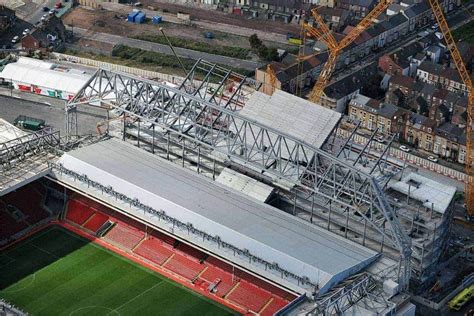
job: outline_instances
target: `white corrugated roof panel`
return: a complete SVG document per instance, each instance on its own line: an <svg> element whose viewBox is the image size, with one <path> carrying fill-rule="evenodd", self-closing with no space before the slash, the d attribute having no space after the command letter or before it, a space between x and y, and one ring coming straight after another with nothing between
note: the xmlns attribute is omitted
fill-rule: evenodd
<svg viewBox="0 0 474 316"><path fill-rule="evenodd" d="M52 69L54 65L55 64L51 63L36 59L24 57L20 57L17 61L16 63L18 64L31 66L32 67L46 69Z"/></svg>
<svg viewBox="0 0 474 316"><path fill-rule="evenodd" d="M258 92L254 92L239 113L248 118L296 138L316 147L320 148L332 132L341 118L342 114L280 90L276 90L271 96Z"/></svg>
<svg viewBox="0 0 474 316"><path fill-rule="evenodd" d="M389 182L389 188L404 194L407 195L410 191L410 197L421 202L426 208L431 209L433 206L433 210L441 214L444 214L451 202L456 192L456 187L448 185L442 183L428 178L416 173L412 172L404 175L401 181L394 179ZM417 189L416 184L420 184Z"/></svg>
<svg viewBox="0 0 474 316"><path fill-rule="evenodd" d="M10 81L11 80L20 83L42 87L53 90L66 92L72 94L76 94L90 78L90 75L78 74L56 71L47 67L46 62L44 66L35 62L31 63L22 61L22 62L11 63L6 65L2 72L0 72L0 78Z"/></svg>
<svg viewBox="0 0 474 316"><path fill-rule="evenodd" d="M213 236L220 236L221 240L257 255L269 262L276 262L281 267L297 275L306 276L313 282L319 284L321 291L326 291L329 287L362 269L376 259L378 253L318 227L266 204L257 201L197 174L173 164L134 146L116 139L110 139L65 153L59 161L65 168L74 171L126 195L140 200L144 204L152 207L157 210L163 210L169 215L185 223L191 223L197 229L204 231ZM216 247L213 252L223 257L231 256L225 249ZM189 241L207 249L205 240L199 238ZM69 184L73 186L82 186L79 190L93 190L87 186L71 180ZM158 226L164 224L154 217L146 219ZM269 273L262 268L248 267L258 273ZM144 216L143 211L134 211L135 216ZM60 179L67 176L59 173L55 175ZM273 276L281 281L281 276Z"/></svg>
<svg viewBox="0 0 474 316"><path fill-rule="evenodd" d="M266 202L272 193L274 189L270 186L228 168L224 168L216 179L216 182L220 183L249 196L258 200L262 202Z"/></svg>

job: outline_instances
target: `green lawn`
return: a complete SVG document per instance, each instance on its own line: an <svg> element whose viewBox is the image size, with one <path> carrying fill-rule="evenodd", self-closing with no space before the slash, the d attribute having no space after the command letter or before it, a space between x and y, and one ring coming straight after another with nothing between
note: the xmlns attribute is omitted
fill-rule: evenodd
<svg viewBox="0 0 474 316"><path fill-rule="evenodd" d="M52 227L28 239L14 247L0 254L0 296L32 315L230 315L234 312L190 291L186 288L152 271L142 267L62 228Z"/></svg>

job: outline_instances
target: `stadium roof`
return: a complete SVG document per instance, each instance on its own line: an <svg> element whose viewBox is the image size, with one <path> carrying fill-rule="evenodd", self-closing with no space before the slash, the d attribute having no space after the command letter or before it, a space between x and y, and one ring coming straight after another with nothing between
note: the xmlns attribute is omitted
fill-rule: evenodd
<svg viewBox="0 0 474 316"><path fill-rule="evenodd" d="M260 92L254 92L239 113L245 117L276 129L286 134L301 140L316 147L320 148L335 128L341 117L341 113L332 110L277 89L271 96L265 94Z"/></svg>
<svg viewBox="0 0 474 316"><path fill-rule="evenodd" d="M72 94L76 94L90 78L90 75L80 74L76 72L69 72L64 69L60 70L54 70L54 64L34 60L29 58L21 57L18 62L7 64L0 74L0 78L10 81L11 80L15 82L42 87L56 91L63 91Z"/></svg>
<svg viewBox="0 0 474 316"><path fill-rule="evenodd" d="M330 287L364 268L378 257L376 252L315 226L266 204L260 202L202 176L173 164L132 145L116 139L110 139L92 145L80 148L64 154L59 161L64 168L73 171L105 186L111 186L115 191L137 199L142 203L155 209L165 211L167 215L186 223L191 223L193 227L214 236L219 236L222 241L247 251L296 275L308 277L311 282L318 285L321 292L327 291ZM184 239L224 258L296 291L307 290L279 274L245 260L236 258L235 254L221 246L211 248L208 241L201 237L193 238L189 231L181 231L156 217L134 208L128 203L121 203L120 208L163 229L170 231ZM117 203L116 199L73 179L66 173L55 172L55 176L63 182L110 204Z"/></svg>

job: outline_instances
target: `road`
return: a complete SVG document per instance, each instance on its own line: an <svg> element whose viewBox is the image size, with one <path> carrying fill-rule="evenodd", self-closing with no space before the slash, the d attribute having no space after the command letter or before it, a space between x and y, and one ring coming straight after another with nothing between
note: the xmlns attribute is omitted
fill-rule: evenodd
<svg viewBox="0 0 474 316"><path fill-rule="evenodd" d="M75 36L90 40L107 43L121 44L141 49L169 55L173 55L173 54L169 46L161 44L114 35L106 33L92 32L82 28L74 27L74 32ZM201 52L183 48L175 47L175 51L179 57L197 60L200 58L210 62L253 71L257 68L263 65L263 63L259 63L251 60L245 60Z"/></svg>

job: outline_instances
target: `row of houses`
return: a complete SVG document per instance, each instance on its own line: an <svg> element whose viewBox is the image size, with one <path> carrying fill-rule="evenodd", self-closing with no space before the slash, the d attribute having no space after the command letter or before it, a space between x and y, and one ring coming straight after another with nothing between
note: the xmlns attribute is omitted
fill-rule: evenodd
<svg viewBox="0 0 474 316"><path fill-rule="evenodd" d="M427 25L432 22L432 16L430 8L426 1L411 4L408 0L404 0L400 3L403 8L400 12L391 15L385 14L379 18L377 23L365 31L341 53L337 61L336 69L341 69L375 52L384 47L389 46L416 28ZM314 70L304 66L303 72L298 72L298 59L294 56L282 62L272 62L273 69L276 69L277 81L277 87L291 93L297 90L297 85L308 88L313 85L324 63L327 59L327 49L323 42L317 41L308 53L312 57L307 57L310 65L313 57L318 60L314 64ZM420 38L418 47L412 49L415 54L427 48L435 42L440 40L433 34ZM266 67L256 70L256 80L262 83L266 86L270 86L270 78L266 74ZM329 104L331 108L341 108L341 102L340 97L329 94L325 95L325 102ZM322 15L334 22L337 27L341 27L341 22L331 15L327 9L319 9ZM341 33L333 32L334 37L339 41L352 30L354 26L346 26ZM411 61L406 56L402 55L397 58L407 64L403 69L409 68ZM445 0L446 10L454 0ZM339 10L339 14L346 9L333 8Z"/></svg>
<svg viewBox="0 0 474 316"><path fill-rule="evenodd" d="M40 50L44 51L57 49L67 40L68 34L64 25L61 19L58 18L54 15L50 15L46 20L39 22L41 23L37 26L28 34L21 39L21 44L22 48L30 50Z"/></svg>
<svg viewBox="0 0 474 316"><path fill-rule="evenodd" d="M383 135L396 135L396 140L407 143L430 154L432 153L440 157L463 164L466 158L466 137L463 129L450 122L445 122L438 124L435 120L389 103L378 101L357 93L349 102L348 110L348 114L351 119L360 121L363 128L372 131L376 130Z"/></svg>

